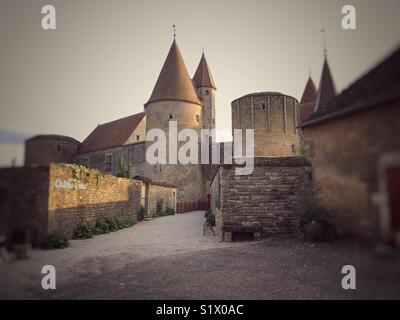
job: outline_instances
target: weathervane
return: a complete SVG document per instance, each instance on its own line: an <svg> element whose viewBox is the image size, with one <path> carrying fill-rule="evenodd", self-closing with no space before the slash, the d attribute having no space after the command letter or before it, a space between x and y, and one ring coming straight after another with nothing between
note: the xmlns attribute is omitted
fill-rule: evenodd
<svg viewBox="0 0 400 320"><path fill-rule="evenodd" d="M176 24L172 25L173 29L173 34L175 40L176 37L176 25L174 25Z"/></svg>
<svg viewBox="0 0 400 320"><path fill-rule="evenodd" d="M327 51L326 36L326 30L324 29L322 29L320 30L323 35L323 41L324 53L324 57L328 56L327 55Z"/></svg>

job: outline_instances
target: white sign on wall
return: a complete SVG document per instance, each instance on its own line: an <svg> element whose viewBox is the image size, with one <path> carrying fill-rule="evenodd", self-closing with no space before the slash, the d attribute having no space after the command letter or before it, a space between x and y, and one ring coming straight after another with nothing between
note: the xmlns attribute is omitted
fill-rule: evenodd
<svg viewBox="0 0 400 320"><path fill-rule="evenodd" d="M54 183L54 187L57 189L71 189L86 190L87 188L87 183L77 182L71 179L66 180L56 179Z"/></svg>

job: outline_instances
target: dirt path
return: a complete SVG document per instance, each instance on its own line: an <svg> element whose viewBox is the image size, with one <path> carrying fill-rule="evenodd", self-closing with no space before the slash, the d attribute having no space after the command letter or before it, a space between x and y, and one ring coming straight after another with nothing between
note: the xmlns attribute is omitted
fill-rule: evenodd
<svg viewBox="0 0 400 320"><path fill-rule="evenodd" d="M132 299L258 299L351 298L400 298L400 274L395 260L382 259L373 254L370 249L355 242L340 241L330 244L308 244L289 238L268 239L258 242L224 243L211 236L203 237L202 230L204 216L202 212L194 212L185 214L165 217L139 223L131 228L86 240L72 241L70 247L63 250L35 251L32 259L25 261L16 261L6 266L0 264L0 298L66 298L89 299L117 298ZM355 265L357 272L357 290L349 292L341 288L341 267L346 264ZM46 264L54 265L57 271L57 289L49 292L41 289L41 267Z"/></svg>

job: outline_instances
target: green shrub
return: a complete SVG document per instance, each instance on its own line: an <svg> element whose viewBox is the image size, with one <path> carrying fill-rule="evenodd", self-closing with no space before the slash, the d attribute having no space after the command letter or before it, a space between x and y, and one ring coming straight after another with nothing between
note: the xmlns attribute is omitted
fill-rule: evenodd
<svg viewBox="0 0 400 320"><path fill-rule="evenodd" d="M303 213L300 220L300 229L303 234L305 241L331 241L335 239L337 235L335 226L331 221L331 212L325 208L318 204L314 202L310 202L306 209Z"/></svg>
<svg viewBox="0 0 400 320"><path fill-rule="evenodd" d="M173 208L167 208L165 211L166 215L175 215L176 212L175 211Z"/></svg>
<svg viewBox="0 0 400 320"><path fill-rule="evenodd" d="M69 242L66 236L63 234L56 232L52 232L54 233L49 234L45 242L43 243L42 248L45 249L60 249L65 248L69 246Z"/></svg>
<svg viewBox="0 0 400 320"><path fill-rule="evenodd" d="M93 237L93 231L91 227L87 225L80 225L76 227L73 234L73 239L88 239Z"/></svg>
<svg viewBox="0 0 400 320"><path fill-rule="evenodd" d="M208 209L205 213L206 221L207 221L209 225L214 226L215 226L215 215L213 214L211 209Z"/></svg>
<svg viewBox="0 0 400 320"><path fill-rule="evenodd" d="M97 235L106 234L110 232L110 227L106 220L102 219L98 220L97 219L94 229L94 234Z"/></svg>
<svg viewBox="0 0 400 320"><path fill-rule="evenodd" d="M130 217L128 218L120 219L120 222L119 222L123 228L127 228L131 227L136 224L136 220L134 218Z"/></svg>
<svg viewBox="0 0 400 320"><path fill-rule="evenodd" d="M120 229L118 224L117 219L107 219L104 221L108 224L109 228L109 231L114 232Z"/></svg>

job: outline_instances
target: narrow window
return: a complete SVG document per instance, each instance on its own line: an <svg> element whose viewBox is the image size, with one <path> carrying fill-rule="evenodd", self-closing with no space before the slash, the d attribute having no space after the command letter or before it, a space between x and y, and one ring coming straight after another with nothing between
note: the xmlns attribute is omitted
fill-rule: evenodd
<svg viewBox="0 0 400 320"><path fill-rule="evenodd" d="M172 118L173 120L173 115L171 113L169 116L170 121Z"/></svg>
<svg viewBox="0 0 400 320"><path fill-rule="evenodd" d="M61 145L57 145L57 151L60 152L61 150Z"/></svg>
<svg viewBox="0 0 400 320"><path fill-rule="evenodd" d="M266 108L266 107L265 103L262 103L262 109L265 110Z"/></svg>
<svg viewBox="0 0 400 320"><path fill-rule="evenodd" d="M205 94L208 96L210 92L208 91L210 90L205 90Z"/></svg>
<svg viewBox="0 0 400 320"><path fill-rule="evenodd" d="M199 122L199 115L196 115L196 122Z"/></svg>
<svg viewBox="0 0 400 320"><path fill-rule="evenodd" d="M112 154L106 154L105 157L105 170L110 171L111 171L112 167Z"/></svg>
<svg viewBox="0 0 400 320"><path fill-rule="evenodd" d="M137 142L138 141L140 140L140 136L138 134L136 137Z"/></svg>

